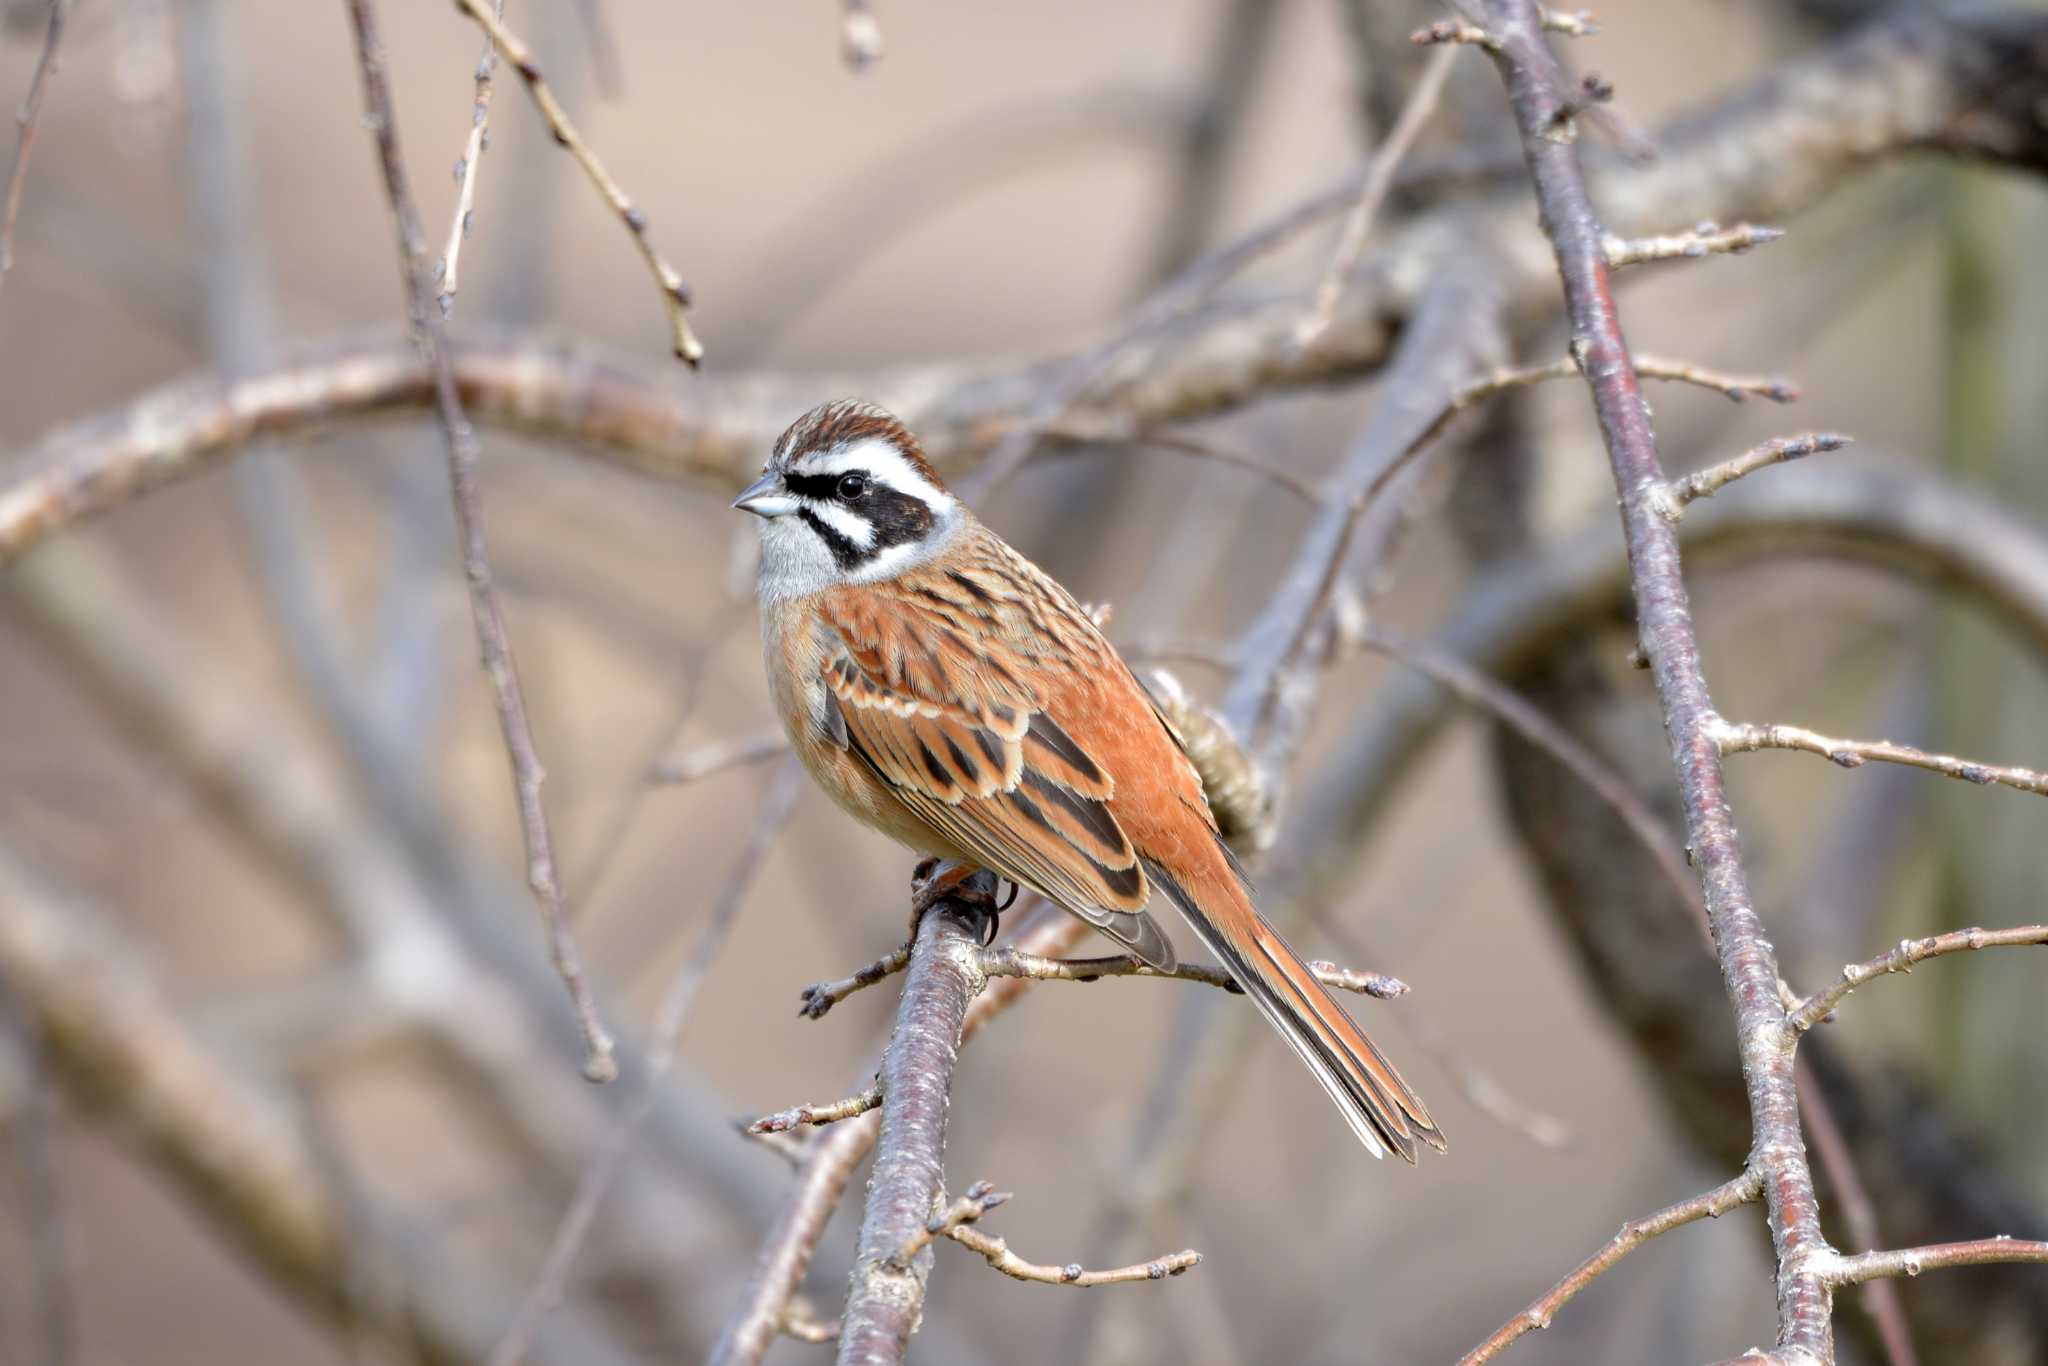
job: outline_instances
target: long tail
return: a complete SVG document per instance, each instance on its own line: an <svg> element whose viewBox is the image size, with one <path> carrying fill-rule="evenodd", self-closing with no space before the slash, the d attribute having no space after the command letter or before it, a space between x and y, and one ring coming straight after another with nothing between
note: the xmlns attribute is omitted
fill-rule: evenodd
<svg viewBox="0 0 2048 1366"><path fill-rule="evenodd" d="M1146 873L1176 904L1192 928L1313 1073L1361 1141L1377 1158L1390 1149L1414 1165L1418 1140L1442 1152L1447 1144L1420 1100L1391 1063L1288 944L1257 912L1238 872L1219 842L1217 870L1182 881L1148 858Z"/></svg>

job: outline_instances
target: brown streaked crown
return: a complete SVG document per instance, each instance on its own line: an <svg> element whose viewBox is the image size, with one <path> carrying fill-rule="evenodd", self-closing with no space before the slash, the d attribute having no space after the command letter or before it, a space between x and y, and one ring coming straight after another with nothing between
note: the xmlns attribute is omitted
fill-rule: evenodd
<svg viewBox="0 0 2048 1366"><path fill-rule="evenodd" d="M796 420L774 444L773 463L784 466L806 452L830 450L869 439L883 439L899 450L918 473L941 489L946 485L925 455L917 439L897 417L877 404L857 399L839 399L820 404Z"/></svg>

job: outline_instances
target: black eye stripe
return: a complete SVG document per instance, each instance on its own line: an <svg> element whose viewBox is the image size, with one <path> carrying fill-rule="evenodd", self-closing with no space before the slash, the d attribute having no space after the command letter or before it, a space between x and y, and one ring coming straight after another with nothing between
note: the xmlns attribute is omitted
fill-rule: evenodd
<svg viewBox="0 0 2048 1366"><path fill-rule="evenodd" d="M822 502L835 499L839 484L845 474L799 474L792 473L784 475L784 484L793 495ZM878 489L882 486L874 484L871 477L862 475L870 480L870 489Z"/></svg>
<svg viewBox="0 0 2048 1366"><path fill-rule="evenodd" d="M935 521L930 506L920 498L900 491L864 471L843 471L831 474L784 472L783 486L801 502L798 517L822 539L842 570L853 571L891 547L919 542L929 534ZM820 514L826 508L838 508L835 519L843 522L847 515L857 517L872 530L868 543L862 546ZM857 474L867 481L864 496L851 503L837 496L840 484L849 474Z"/></svg>

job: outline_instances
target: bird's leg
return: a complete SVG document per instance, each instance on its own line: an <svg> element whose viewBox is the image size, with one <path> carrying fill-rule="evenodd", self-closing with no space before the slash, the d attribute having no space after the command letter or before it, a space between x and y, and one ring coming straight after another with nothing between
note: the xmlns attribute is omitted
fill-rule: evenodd
<svg viewBox="0 0 2048 1366"><path fill-rule="evenodd" d="M987 922L984 942L992 941L999 910L994 894L997 881L994 875L974 864L926 857L913 871L910 940L915 943L919 926L925 914L941 902L952 901L979 913Z"/></svg>

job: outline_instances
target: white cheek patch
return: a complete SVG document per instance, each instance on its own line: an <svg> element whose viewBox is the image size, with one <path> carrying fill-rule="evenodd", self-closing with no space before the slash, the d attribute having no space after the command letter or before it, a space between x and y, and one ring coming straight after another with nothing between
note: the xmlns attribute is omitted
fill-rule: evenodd
<svg viewBox="0 0 2048 1366"><path fill-rule="evenodd" d="M849 577L851 581L859 583L874 582L891 578L928 554L927 546L914 542L905 542L886 547L859 565Z"/></svg>
<svg viewBox="0 0 2048 1366"><path fill-rule="evenodd" d="M848 508L838 504L804 499L804 506L822 522L837 532L858 548L865 549L873 544L875 533L872 523Z"/></svg>
<svg viewBox="0 0 2048 1366"><path fill-rule="evenodd" d="M936 518L955 506L955 499L921 474L897 446L884 438L870 437L829 451L805 456L796 465L796 471L803 474L836 475L858 470L892 489L924 502Z"/></svg>

